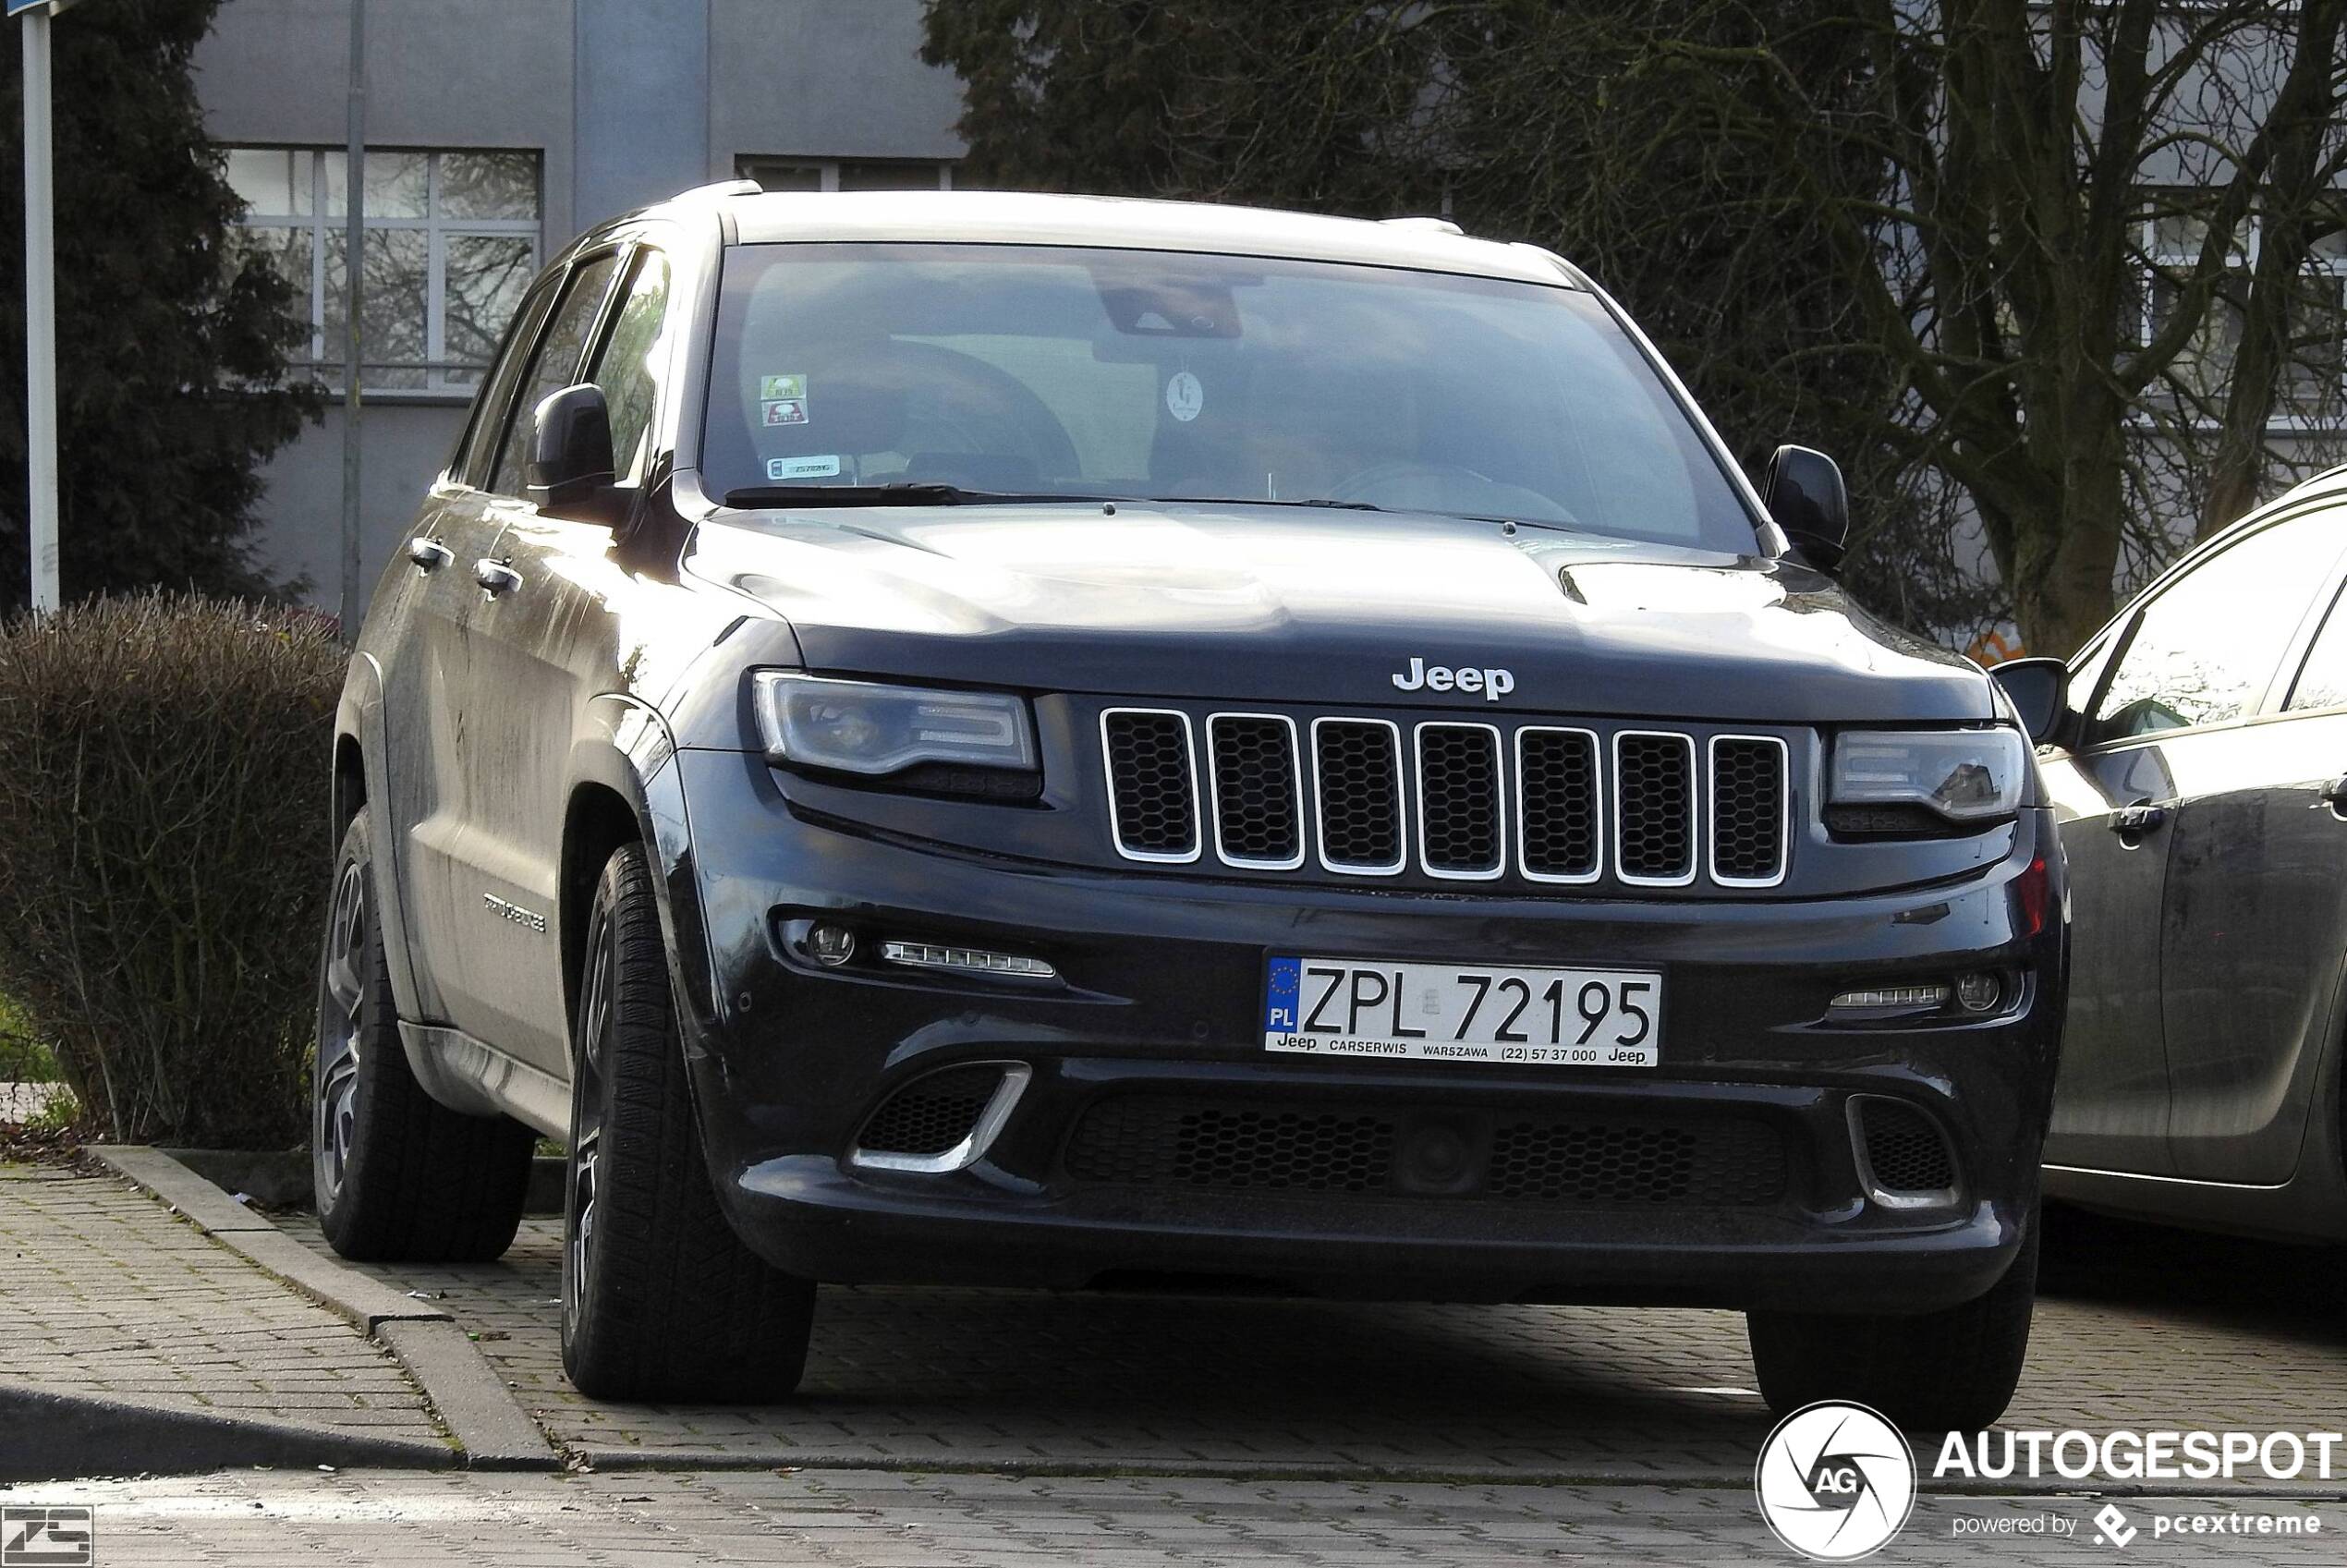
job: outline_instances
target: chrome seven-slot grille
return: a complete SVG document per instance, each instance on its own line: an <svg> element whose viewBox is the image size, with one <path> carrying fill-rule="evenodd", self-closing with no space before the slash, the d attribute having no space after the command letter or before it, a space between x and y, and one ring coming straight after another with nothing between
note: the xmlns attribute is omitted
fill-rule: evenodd
<svg viewBox="0 0 2347 1568"><path fill-rule="evenodd" d="M1528 722L1512 725L1445 717L1404 722L1364 716L1217 711L1197 720L1182 710L1119 706L1101 715L1113 843L1125 858L1170 865L1211 861L1247 870L1297 870L1309 864L1340 876L1383 877L1416 869L1437 881L1478 881L1515 876L1538 884L1591 884L1608 877L1632 887L1772 887L1784 880L1790 836L1790 758L1779 736Z"/></svg>

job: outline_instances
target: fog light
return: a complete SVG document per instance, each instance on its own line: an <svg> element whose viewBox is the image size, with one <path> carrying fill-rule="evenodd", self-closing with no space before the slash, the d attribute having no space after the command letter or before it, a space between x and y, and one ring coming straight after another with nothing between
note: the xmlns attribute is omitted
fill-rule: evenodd
<svg viewBox="0 0 2347 1568"><path fill-rule="evenodd" d="M1859 989L1842 992L1833 998L1830 1006L1834 1011L1920 1010L1936 1008L1945 1004L1950 995L1950 988L1940 983Z"/></svg>
<svg viewBox="0 0 2347 1568"><path fill-rule="evenodd" d="M1972 972L1960 977L1956 986L1956 998L1965 1012L1985 1013L1996 1006L2001 995L2001 985L1997 976L1985 972Z"/></svg>
<svg viewBox="0 0 2347 1568"><path fill-rule="evenodd" d="M1056 979L1058 971L1048 962L1032 957L941 944L893 942L883 943L881 954L885 961L906 966Z"/></svg>
<svg viewBox="0 0 2347 1568"><path fill-rule="evenodd" d="M820 923L813 927L808 938L810 952L819 964L828 967L836 967L847 964L856 954L857 943L854 932L843 926L828 923Z"/></svg>

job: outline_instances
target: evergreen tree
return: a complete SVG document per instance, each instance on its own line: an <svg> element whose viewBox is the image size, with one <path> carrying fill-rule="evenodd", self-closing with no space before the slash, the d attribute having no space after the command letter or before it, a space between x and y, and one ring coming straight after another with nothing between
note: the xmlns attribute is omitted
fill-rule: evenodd
<svg viewBox="0 0 2347 1568"><path fill-rule="evenodd" d="M297 434L317 395L285 383L286 352L308 330L294 319L292 287L234 243L240 204L205 138L190 66L194 48L210 28L220 0L97 0L61 18L53 30L61 574L68 599L149 585L244 594L278 590L251 559L253 509L262 492L260 465ZM0 611L28 602L21 149L21 50L7 39L0 96Z"/></svg>

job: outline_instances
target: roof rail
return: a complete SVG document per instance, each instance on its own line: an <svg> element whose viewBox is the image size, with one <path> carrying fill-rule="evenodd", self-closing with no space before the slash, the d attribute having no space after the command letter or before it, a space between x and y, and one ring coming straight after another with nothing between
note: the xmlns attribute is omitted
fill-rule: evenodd
<svg viewBox="0 0 2347 1568"><path fill-rule="evenodd" d="M724 198L762 194L763 188L755 179L742 177L709 184L681 191L669 200L678 201L706 201Z"/></svg>
<svg viewBox="0 0 2347 1568"><path fill-rule="evenodd" d="M1463 237L1465 232L1459 225L1448 219L1435 216L1411 215L1386 218L1379 221L1387 225Z"/></svg>

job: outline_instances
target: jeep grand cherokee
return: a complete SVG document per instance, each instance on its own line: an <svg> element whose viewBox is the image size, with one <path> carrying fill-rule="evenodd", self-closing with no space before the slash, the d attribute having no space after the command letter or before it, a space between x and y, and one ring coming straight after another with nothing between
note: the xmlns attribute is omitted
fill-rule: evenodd
<svg viewBox="0 0 2347 1568"><path fill-rule="evenodd" d="M1076 1288L1143 1279L1385 1298L1714 1306L1745 1309L1760 1387L1775 1406L1855 1396L1926 1428L1991 1420L2016 1380L2034 1295L2034 1209L2065 973L2062 875L2024 729L2037 695L1870 620L1835 589L1847 504L1830 460L1787 446L1756 492L1653 349L1602 291L1558 257L1418 219L1386 225L1227 208L992 194L769 196L724 187L608 223L570 247L529 291L453 454L377 590L342 699L334 783L343 835L321 985L314 1174L326 1234L354 1258L487 1258L513 1236L535 1135L567 1145L562 1343L575 1384L604 1398L775 1398L801 1376L816 1282L939 1282Z"/></svg>

